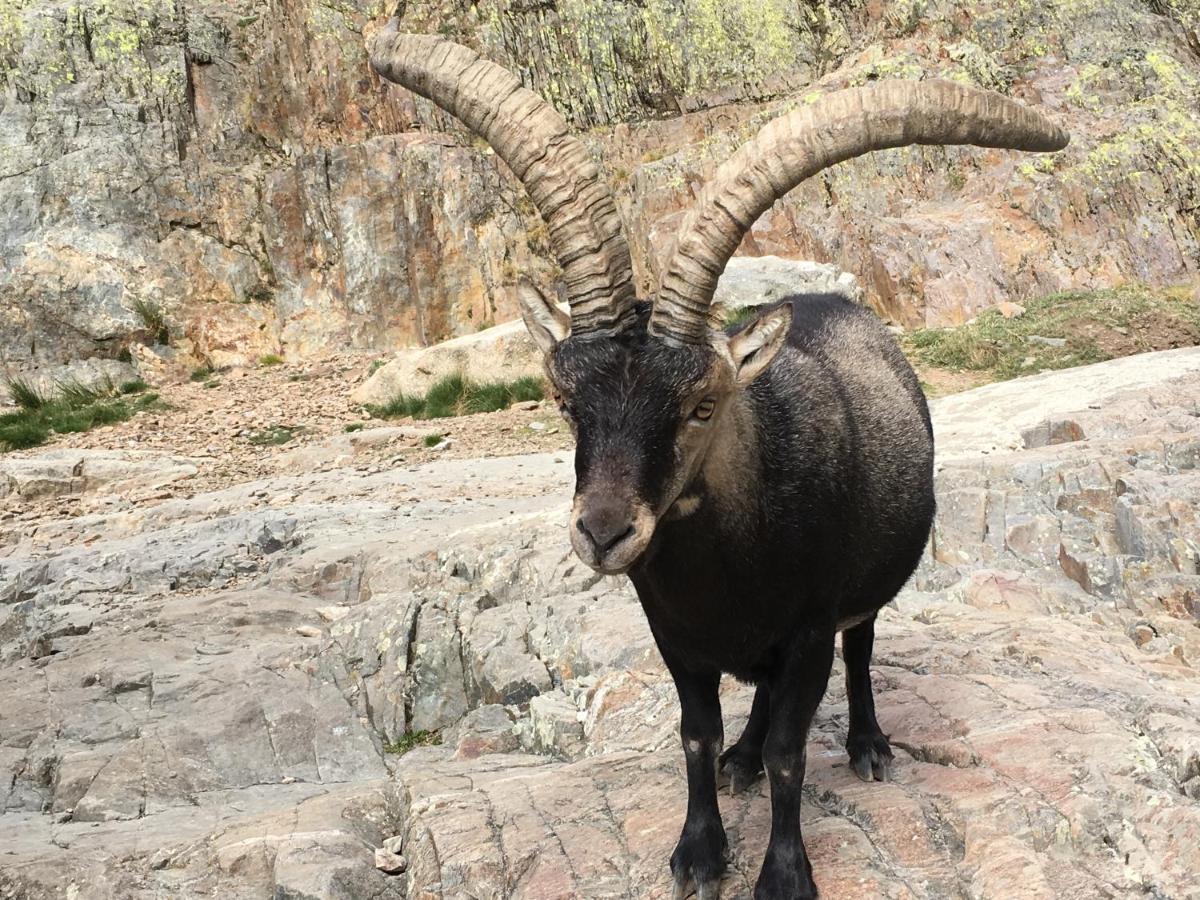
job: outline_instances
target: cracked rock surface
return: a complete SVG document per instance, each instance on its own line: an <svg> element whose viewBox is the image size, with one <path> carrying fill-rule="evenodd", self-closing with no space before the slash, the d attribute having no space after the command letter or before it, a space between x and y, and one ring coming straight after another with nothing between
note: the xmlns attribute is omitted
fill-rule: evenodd
<svg viewBox="0 0 1200 900"><path fill-rule="evenodd" d="M353 467L291 472L198 494L13 528L0 543L0 897L583 898L670 896L667 863L686 805L676 697L630 588L622 579L600 578L570 556L565 530L572 469L563 454L535 454L363 472ZM845 761L846 706L839 661L810 738L804 820L818 885L828 898L1200 898L1200 523L1200 350L1185 349L995 385L937 402L939 512L931 547L913 581L881 616L873 667L880 718L898 757L893 782L860 783ZM720 801L734 856L721 895L748 898L769 832L768 793L764 784ZM119 475L156 484L192 465L184 455L143 455ZM748 715L751 689L730 680L722 686L727 743ZM106 491L111 481L81 477L72 466L51 479L55 491ZM405 750L417 732L439 732L441 744ZM107 471L85 451L71 451L86 471ZM63 463L46 453L44 471L57 474Z"/></svg>

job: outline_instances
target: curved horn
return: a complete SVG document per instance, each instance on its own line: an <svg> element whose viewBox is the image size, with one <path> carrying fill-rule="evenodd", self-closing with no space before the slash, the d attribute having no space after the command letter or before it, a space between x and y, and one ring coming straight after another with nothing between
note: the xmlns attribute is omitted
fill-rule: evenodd
<svg viewBox="0 0 1200 900"><path fill-rule="evenodd" d="M828 94L812 105L791 112L771 122L721 166L685 218L654 303L650 326L652 333L690 344L707 340L709 306L719 278L746 231L776 201L811 176L832 165L874 150L916 144L962 144L1045 152L1065 148L1070 136L1038 113L997 94L941 80L912 81L896 80Z"/></svg>
<svg viewBox="0 0 1200 900"><path fill-rule="evenodd" d="M586 148L570 132L564 119L538 95L524 88L512 73L458 44L435 36L400 33L397 19L393 19L369 41L371 65L381 75L429 99L485 139L523 183L548 228L552 249L561 265L567 300L570 304L573 333L615 332L630 323L635 296L630 255L613 198Z"/></svg>

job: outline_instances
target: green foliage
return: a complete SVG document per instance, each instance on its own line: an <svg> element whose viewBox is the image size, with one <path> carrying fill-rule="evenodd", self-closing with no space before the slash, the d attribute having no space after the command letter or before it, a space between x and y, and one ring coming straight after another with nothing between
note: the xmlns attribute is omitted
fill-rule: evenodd
<svg viewBox="0 0 1200 900"><path fill-rule="evenodd" d="M199 383L207 381L214 372L214 370L211 364L206 364L193 370L189 376L189 380L194 383Z"/></svg>
<svg viewBox="0 0 1200 900"><path fill-rule="evenodd" d="M519 402L540 400L545 396L541 380L534 377L525 377L505 382L476 383L459 374L452 374L435 383L423 397L413 397L400 393L385 404L367 406L368 412L379 418L400 418L433 419L501 410Z"/></svg>
<svg viewBox="0 0 1200 900"><path fill-rule="evenodd" d="M304 429L297 426L274 425L267 428L253 432L248 438L250 444L256 446L279 446L288 443L299 433Z"/></svg>
<svg viewBox="0 0 1200 900"><path fill-rule="evenodd" d="M86 385L79 381L74 379L65 381L59 381L56 386L58 400L75 409L80 409L95 403L100 400L112 396L118 392L110 379L106 379L98 386L94 387Z"/></svg>
<svg viewBox="0 0 1200 900"><path fill-rule="evenodd" d="M725 326L729 327L740 324L757 316L760 307L750 306L731 308L724 312L723 319Z"/></svg>
<svg viewBox="0 0 1200 900"><path fill-rule="evenodd" d="M259 365L263 367L269 367L279 365L284 363L284 360L279 354L269 353L260 357L258 361Z"/></svg>
<svg viewBox="0 0 1200 900"><path fill-rule="evenodd" d="M988 310L970 324L947 329L924 329L911 332L902 337L903 350L917 363L944 369L983 372L1001 380L1046 370L1065 368L1107 360L1113 355L1086 334L1087 324L1125 331L1136 341L1138 322L1152 316L1156 320L1200 327L1200 303L1136 285L1116 289L1096 292L1064 292L1029 301L1023 315L1007 319L997 310Z"/></svg>
<svg viewBox="0 0 1200 900"><path fill-rule="evenodd" d="M133 312L137 315L149 337L156 344L165 345L169 343L169 332L163 310L159 305L141 298L134 298L132 306Z"/></svg>
<svg viewBox="0 0 1200 900"><path fill-rule="evenodd" d="M7 389L21 410L0 417L0 449L5 452L39 445L48 440L53 433L75 433L126 420L144 410L163 408L157 394L147 393L145 382L135 381L116 386L110 383L100 388L92 388L74 381L58 385L59 395L49 400L24 382L10 382Z"/></svg>
<svg viewBox="0 0 1200 900"><path fill-rule="evenodd" d="M444 439L444 435L438 434L425 435L423 441L424 447L431 448L438 446Z"/></svg>
<svg viewBox="0 0 1200 900"><path fill-rule="evenodd" d="M12 379L7 386L7 391L13 403L24 410L37 410L42 408L47 404L47 400L32 383L21 379Z"/></svg>
<svg viewBox="0 0 1200 900"><path fill-rule="evenodd" d="M344 426L343 431L346 433L353 433L362 431L365 427L365 423L358 422L356 423L351 423Z"/></svg>
<svg viewBox="0 0 1200 900"><path fill-rule="evenodd" d="M373 361L370 365L368 374L373 375L386 364L386 360L378 359Z"/></svg>
<svg viewBox="0 0 1200 900"><path fill-rule="evenodd" d="M3 416L0 420L0 450L6 452L40 445L50 438L51 429L49 425L38 417L29 417Z"/></svg>
<svg viewBox="0 0 1200 900"><path fill-rule="evenodd" d="M384 745L384 751L389 754L403 755L420 746L434 746L442 744L442 738L439 731L424 731L408 732L395 742Z"/></svg>

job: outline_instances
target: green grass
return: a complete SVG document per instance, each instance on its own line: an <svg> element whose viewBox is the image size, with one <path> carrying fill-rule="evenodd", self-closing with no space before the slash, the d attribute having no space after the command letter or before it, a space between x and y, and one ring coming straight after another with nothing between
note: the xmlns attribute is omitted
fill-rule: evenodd
<svg viewBox="0 0 1200 900"><path fill-rule="evenodd" d="M264 429L251 433L248 440L251 445L258 446L280 446L289 442L303 429L299 427L278 425L274 425Z"/></svg>
<svg viewBox="0 0 1200 900"><path fill-rule="evenodd" d="M1136 286L1093 292L1075 291L1054 294L1025 303L1025 314L1007 319L997 310L988 310L970 324L946 329L922 329L906 333L901 340L903 349L913 362L942 369L985 373L998 381L1038 372L1090 364L1112 358L1112 354L1086 332L1090 324L1107 331L1122 328L1136 342L1145 323L1152 322L1159 326L1200 326L1200 304L1182 294ZM1039 342L1036 338L1049 338L1062 346Z"/></svg>
<svg viewBox="0 0 1200 900"><path fill-rule="evenodd" d="M8 383L7 388L11 401L23 410L29 411L41 409L48 403L47 398L39 392L33 384L22 379L14 379Z"/></svg>
<svg viewBox="0 0 1200 900"><path fill-rule="evenodd" d="M525 377L505 382L477 383L469 380L460 374L445 377L433 385L422 398L400 394L383 404L366 406L369 412L377 418L401 418L432 419L502 410L518 402L541 400L544 396L541 380L535 377Z"/></svg>
<svg viewBox="0 0 1200 900"><path fill-rule="evenodd" d="M343 431L346 433L353 433L362 431L365 427L365 423L359 422L357 423L351 423L344 426Z"/></svg>
<svg viewBox="0 0 1200 900"><path fill-rule="evenodd" d="M154 343L164 345L169 344L169 331L162 308L157 304L138 298L133 301L133 312L137 315L146 331Z"/></svg>
<svg viewBox="0 0 1200 900"><path fill-rule="evenodd" d="M215 370L209 363L193 370L190 374L189 380L194 383L201 383L207 381L213 375Z"/></svg>
<svg viewBox="0 0 1200 900"><path fill-rule="evenodd" d="M385 745L384 750L387 754L403 755L420 746L436 746L442 743L441 733L437 731L419 731L407 733L396 741Z"/></svg>
<svg viewBox="0 0 1200 900"><path fill-rule="evenodd" d="M755 306L747 306L743 307L735 307L727 311L723 317L725 326L728 327L736 325L755 317L762 308Z"/></svg>
<svg viewBox="0 0 1200 900"><path fill-rule="evenodd" d="M40 394L26 382L18 380L8 383L8 393L20 410L0 416L0 451L5 452L42 445L54 434L76 433L126 420L142 411L162 407L157 394L147 392L147 385L139 380L116 386L109 384L95 389L76 382L59 384L59 395L51 399Z"/></svg>
<svg viewBox="0 0 1200 900"><path fill-rule="evenodd" d="M423 438L424 447L431 448L438 446L443 441L444 436L440 434L433 434L427 435Z"/></svg>
<svg viewBox="0 0 1200 900"><path fill-rule="evenodd" d="M284 363L284 359L278 354L271 353L263 355L259 358L258 362L260 366L267 367L279 365Z"/></svg>

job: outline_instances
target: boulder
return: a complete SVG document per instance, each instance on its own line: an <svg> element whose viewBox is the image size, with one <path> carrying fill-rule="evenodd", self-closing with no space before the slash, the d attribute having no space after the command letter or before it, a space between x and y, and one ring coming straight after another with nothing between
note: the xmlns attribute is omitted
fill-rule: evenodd
<svg viewBox="0 0 1200 900"><path fill-rule="evenodd" d="M830 264L768 256L757 257L735 257L729 261L719 282L713 301L728 310L769 304L788 296L803 293L833 293L843 295L857 302L863 301L863 292L855 276Z"/></svg>
<svg viewBox="0 0 1200 900"><path fill-rule="evenodd" d="M503 381L541 374L541 355L521 320L515 320L472 334L452 339L430 347L399 351L393 360L382 367L352 393L352 400L361 403L384 403L400 394L421 395L440 379L453 374L461 374L478 382Z"/></svg>

